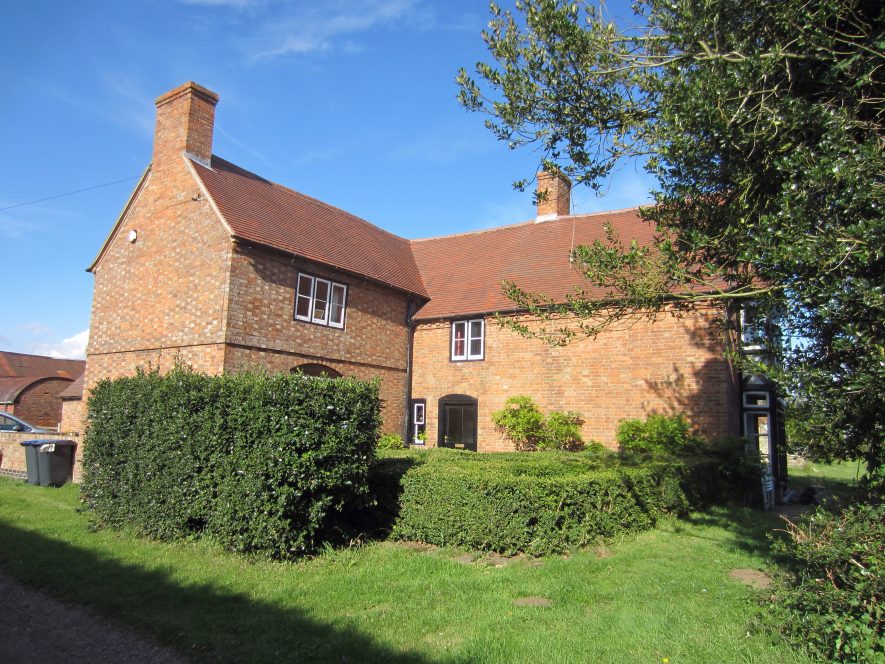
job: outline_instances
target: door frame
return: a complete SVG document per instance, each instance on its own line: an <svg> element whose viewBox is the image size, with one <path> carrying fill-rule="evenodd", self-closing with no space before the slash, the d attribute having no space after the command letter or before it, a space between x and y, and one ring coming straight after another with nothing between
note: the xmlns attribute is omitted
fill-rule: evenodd
<svg viewBox="0 0 885 664"><path fill-rule="evenodd" d="M453 405L458 406L473 406L476 415L473 425L473 435L474 447L471 451L478 451L478 399L464 394L450 394L443 397L438 400L438 416L437 420L438 424L437 429L438 436L437 447L447 447L444 443L444 433L446 425L445 407Z"/></svg>

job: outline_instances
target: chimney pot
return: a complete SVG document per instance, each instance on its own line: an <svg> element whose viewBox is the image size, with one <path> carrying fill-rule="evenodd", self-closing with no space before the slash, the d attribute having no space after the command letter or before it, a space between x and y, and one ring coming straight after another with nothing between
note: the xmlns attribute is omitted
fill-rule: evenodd
<svg viewBox="0 0 885 664"><path fill-rule="evenodd" d="M217 94L191 81L190 81L160 96L156 101L157 115L153 155L153 168L162 169L185 153L207 165L211 162L215 107L219 99Z"/></svg>
<svg viewBox="0 0 885 664"><path fill-rule="evenodd" d="M562 216L570 215L570 200L571 182L568 177L563 174L552 173L547 171L539 171L537 175L537 194L538 198L536 222L552 220Z"/></svg>

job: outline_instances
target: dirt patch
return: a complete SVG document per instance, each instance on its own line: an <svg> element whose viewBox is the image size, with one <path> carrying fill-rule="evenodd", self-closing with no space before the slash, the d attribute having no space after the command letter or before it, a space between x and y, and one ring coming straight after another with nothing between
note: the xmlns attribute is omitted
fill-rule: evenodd
<svg viewBox="0 0 885 664"><path fill-rule="evenodd" d="M758 589L765 589L770 587L772 580L770 576L765 573L758 570L745 568L739 568L731 571L729 576L733 579L751 587Z"/></svg>
<svg viewBox="0 0 885 664"><path fill-rule="evenodd" d="M184 664L187 660L175 652L97 615L85 608L63 603L42 593L23 586L7 576L0 574L0 622L3 626L3 636L0 640L0 661L9 664L32 662L88 662L98 664L119 664L145 662L164 664Z"/></svg>
<svg viewBox="0 0 885 664"><path fill-rule="evenodd" d="M597 558L607 558L612 556L611 552L605 545L600 545L593 550Z"/></svg>
<svg viewBox="0 0 885 664"><path fill-rule="evenodd" d="M486 556L483 561L486 565L496 567L504 567L513 563L520 559L517 557L513 557L509 558L498 554L493 553Z"/></svg>
<svg viewBox="0 0 885 664"><path fill-rule="evenodd" d="M468 565L466 564L471 564L474 562L474 558L472 554L466 553L468 554L461 554L454 557L450 559L458 563Z"/></svg>
<svg viewBox="0 0 885 664"><path fill-rule="evenodd" d="M438 549L437 545L414 541L399 541L395 543L395 545L404 548L420 553L424 553L434 551Z"/></svg>
<svg viewBox="0 0 885 664"><path fill-rule="evenodd" d="M520 606L548 607L552 605L552 601L547 598L535 596L520 598L514 600L514 605Z"/></svg>

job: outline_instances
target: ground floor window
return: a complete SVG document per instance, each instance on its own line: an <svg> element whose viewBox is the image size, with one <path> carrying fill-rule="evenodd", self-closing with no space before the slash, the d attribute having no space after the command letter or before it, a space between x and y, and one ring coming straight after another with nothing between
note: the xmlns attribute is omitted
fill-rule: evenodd
<svg viewBox="0 0 885 664"><path fill-rule="evenodd" d="M438 446L466 450L477 451L478 400L467 395L453 395L446 396L439 400L439 421Z"/></svg>
<svg viewBox="0 0 885 664"><path fill-rule="evenodd" d="M426 420L426 399L413 399L411 406L411 444L420 445L425 444Z"/></svg>

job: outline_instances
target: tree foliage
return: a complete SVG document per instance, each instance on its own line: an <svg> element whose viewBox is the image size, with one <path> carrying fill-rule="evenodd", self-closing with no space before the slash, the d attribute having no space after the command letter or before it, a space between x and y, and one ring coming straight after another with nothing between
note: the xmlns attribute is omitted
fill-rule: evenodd
<svg viewBox="0 0 885 664"><path fill-rule="evenodd" d="M598 189L624 160L640 159L657 179L656 204L641 211L659 229L653 248L623 243L611 229L607 241L575 249L574 262L592 286L605 288L609 296L591 300L578 291L566 302L553 302L508 283L504 290L520 306L561 326L540 334L555 344L597 333L613 322L716 301L730 303L752 300L763 313L778 313L785 335L769 339L769 353L778 359L765 370L810 407L806 431L819 457L865 458L871 471L882 467L885 401L885 272L883 266L885 188L882 127L885 66L885 10L880 2L849 0L750 2L742 0L640 0L633 4L635 29L618 27L600 8L586 1L519 0L513 13L491 5L492 19L484 35L493 63L478 63L474 75L459 72L460 101L466 108L488 114L487 127L512 149L531 145L541 153L543 167Z"/></svg>

